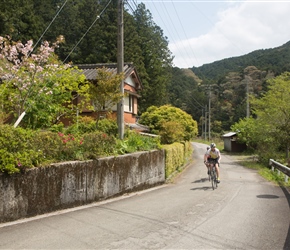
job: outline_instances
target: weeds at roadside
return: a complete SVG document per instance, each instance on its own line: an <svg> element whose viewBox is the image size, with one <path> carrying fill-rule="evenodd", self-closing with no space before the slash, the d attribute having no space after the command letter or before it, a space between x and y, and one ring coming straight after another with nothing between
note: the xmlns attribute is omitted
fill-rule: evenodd
<svg viewBox="0 0 290 250"><path fill-rule="evenodd" d="M240 163L241 165L250 169L258 170L258 173L264 178L269 181L274 183L279 186L284 187L290 187L290 180L287 182L284 181L284 174L282 173L278 174L278 171L274 171L274 172L267 166L263 165L263 164L253 160L249 159L250 160L241 161Z"/></svg>

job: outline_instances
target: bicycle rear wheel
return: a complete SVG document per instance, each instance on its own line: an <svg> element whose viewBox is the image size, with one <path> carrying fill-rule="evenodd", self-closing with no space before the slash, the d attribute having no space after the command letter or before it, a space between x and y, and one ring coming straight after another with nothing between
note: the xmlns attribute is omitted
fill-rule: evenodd
<svg viewBox="0 0 290 250"><path fill-rule="evenodd" d="M215 184L216 180L215 179L215 175L214 171L211 171L211 181L213 191L215 188Z"/></svg>

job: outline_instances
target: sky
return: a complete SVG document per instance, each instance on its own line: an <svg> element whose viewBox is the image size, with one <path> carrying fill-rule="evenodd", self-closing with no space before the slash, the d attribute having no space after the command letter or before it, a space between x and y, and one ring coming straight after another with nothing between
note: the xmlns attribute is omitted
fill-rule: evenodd
<svg viewBox="0 0 290 250"><path fill-rule="evenodd" d="M163 31L169 42L169 48L174 57L174 66L181 68L186 68L197 67L223 59L244 55L256 50L274 48L283 45L290 40L290 0L279 1L279 0L266 1L252 0L243 1L233 0L229 1L207 0L200 1L190 0L143 0L143 2L152 15L153 20Z"/></svg>

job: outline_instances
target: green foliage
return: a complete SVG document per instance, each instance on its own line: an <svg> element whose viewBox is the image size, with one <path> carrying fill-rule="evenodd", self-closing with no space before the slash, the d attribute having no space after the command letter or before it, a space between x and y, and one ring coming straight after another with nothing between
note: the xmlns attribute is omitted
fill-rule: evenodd
<svg viewBox="0 0 290 250"><path fill-rule="evenodd" d="M237 132L238 137L237 138L238 142L242 143L246 143L247 147L250 149L255 149L257 145L258 140L257 136L258 136L259 129L260 130L258 125L257 120L252 117L248 118L241 119L238 123L236 123L231 126L231 131Z"/></svg>
<svg viewBox="0 0 290 250"><path fill-rule="evenodd" d="M97 124L97 128L98 130L107 134L110 135L117 137L118 133L118 126L116 121L115 120L104 118L106 119L103 119L99 120Z"/></svg>
<svg viewBox="0 0 290 250"><path fill-rule="evenodd" d="M118 103L124 95L120 92L120 84L124 77L123 73L121 74L115 74L112 72L108 71L105 69L97 69L97 79L96 77L97 84L92 84L91 83L89 93L90 91L90 99L93 103L94 111L98 112L98 113L103 110L111 111L112 107Z"/></svg>
<svg viewBox="0 0 290 250"><path fill-rule="evenodd" d="M0 76L2 83L0 86L1 98L0 97L1 108L0 113L8 113L15 122L18 117L25 112L25 116L21 122L21 126L34 129L43 128L47 128L58 122L60 117L64 116L69 117L75 115L77 109L82 110L83 105L88 101L88 94L89 84L86 82L85 77L77 68L66 65L59 61L53 52L60 40L51 46L48 42L43 42L38 51L33 52L33 44L31 40L24 44L20 42L16 43L7 38L0 37L0 63L1 67ZM81 101L74 105L74 101L79 95L83 96Z"/></svg>
<svg viewBox="0 0 290 250"><path fill-rule="evenodd" d="M161 131L160 129L159 134L161 137L161 143L164 144L171 144L171 143L183 141L184 137L185 137L184 132L183 125L176 121L164 121L161 126Z"/></svg>
<svg viewBox="0 0 290 250"><path fill-rule="evenodd" d="M17 173L28 168L35 166L42 160L43 156L41 151L35 150L34 151L31 142L35 136L35 132L29 130L25 130L21 128L15 128L8 125L0 125L0 146L1 150L0 163L0 172L6 172L10 174Z"/></svg>
<svg viewBox="0 0 290 250"><path fill-rule="evenodd" d="M94 118L87 116L80 116L76 118L75 121L72 125L65 129L65 133L68 134L68 133L75 134L81 134L93 132L97 130L96 120Z"/></svg>
<svg viewBox="0 0 290 250"><path fill-rule="evenodd" d="M290 42L276 48L268 49L257 50L245 55L237 57L229 58L214 62L215 63L206 64L198 68L194 67L191 69L199 76L203 79L206 77L215 81L225 76L230 72L238 72L242 68L252 65L256 67L264 70L269 69L269 71L275 72L276 75L283 73L285 71L290 71L289 65L290 57L289 50L290 52Z"/></svg>
<svg viewBox="0 0 290 250"><path fill-rule="evenodd" d="M54 132L63 132L64 130L64 124L61 122L57 124L53 124L50 128L48 128L49 131Z"/></svg>
<svg viewBox="0 0 290 250"><path fill-rule="evenodd" d="M170 145L163 145L162 148L166 151L165 174L166 178L168 178L177 171L179 171L184 164L188 159L188 155L192 152L192 148L190 144L184 143L186 144L180 143L174 143Z"/></svg>
<svg viewBox="0 0 290 250"><path fill-rule="evenodd" d="M48 163L53 161L62 159L62 151L63 143L60 135L62 134L61 132L43 131L37 131L34 136L31 140L32 149L34 149L37 153L37 151L42 153L43 159L42 163Z"/></svg>
<svg viewBox="0 0 290 250"><path fill-rule="evenodd" d="M278 185L284 187L290 187L290 181L289 179L287 183L284 182L285 178L284 174L280 173L279 175L277 171L275 171L273 172L268 166L269 162L259 162L251 160L243 160L245 161L241 161L240 164L248 168L258 170L258 173L267 180L277 184Z"/></svg>
<svg viewBox="0 0 290 250"><path fill-rule="evenodd" d="M189 141L197 135L197 122L193 120L191 116L185 112L178 108L169 105L165 105L160 107L152 106L148 108L146 112L142 113L140 119L140 123L148 126L152 133L161 135L162 139L160 140L163 142L185 141ZM173 133L172 135L169 133Z"/></svg>
<svg viewBox="0 0 290 250"><path fill-rule="evenodd" d="M289 104L290 92L289 86L290 82L290 72L286 72L281 75L273 79L269 80L269 88L268 92L264 94L262 98L251 98L252 111L257 118L249 118L241 120L236 124L232 126L233 130L238 132L238 137L241 142L246 142L248 146L256 149L261 161L266 162L271 158L275 158L280 157L281 152L285 152L287 153L285 158L289 158L288 154L290 146L290 108Z"/></svg>
<svg viewBox="0 0 290 250"><path fill-rule="evenodd" d="M160 139L158 136L154 137L151 137L146 135L142 135L133 130L127 130L123 140L118 140L117 143L117 154L123 154L130 153L138 151L145 151L154 149L158 149L161 147L160 144Z"/></svg>
<svg viewBox="0 0 290 250"><path fill-rule="evenodd" d="M86 159L96 159L100 157L112 155L115 153L116 144L116 140L115 137L107 135L107 134L100 132L95 132L91 133L87 133L83 135L83 142L81 146L82 146L83 158Z"/></svg>
<svg viewBox="0 0 290 250"><path fill-rule="evenodd" d="M82 135L80 134L90 133L98 131L113 136L117 136L118 134L118 127L116 121L112 119L107 119L107 118L97 121L92 117L87 116L83 116L78 118L78 121L73 124L67 128L65 129L65 133L77 134Z"/></svg>

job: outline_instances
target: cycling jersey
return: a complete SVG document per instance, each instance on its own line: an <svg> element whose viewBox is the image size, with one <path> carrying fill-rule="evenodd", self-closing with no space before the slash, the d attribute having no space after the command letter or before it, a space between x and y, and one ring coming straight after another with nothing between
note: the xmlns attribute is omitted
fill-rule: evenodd
<svg viewBox="0 0 290 250"><path fill-rule="evenodd" d="M209 159L207 160L212 159L218 160L220 155L220 151L216 148L215 149L213 152L210 148L206 153L206 154L208 158Z"/></svg>

